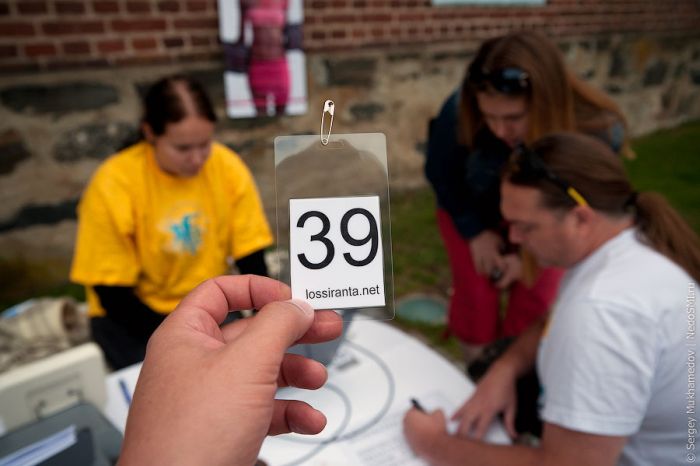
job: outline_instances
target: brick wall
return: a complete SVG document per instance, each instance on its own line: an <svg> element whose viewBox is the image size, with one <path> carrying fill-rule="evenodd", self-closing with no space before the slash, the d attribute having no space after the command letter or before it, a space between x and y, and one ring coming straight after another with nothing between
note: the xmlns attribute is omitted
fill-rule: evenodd
<svg viewBox="0 0 700 466"><path fill-rule="evenodd" d="M218 32L218 19L215 0L167 0L163 1L109 0L8 0L0 2L0 69L22 71L84 67L98 67L111 65L152 64L174 61L186 61L219 57Z"/></svg>
<svg viewBox="0 0 700 466"><path fill-rule="evenodd" d="M549 0L545 6L497 7L466 6L434 7L429 0L305 0L305 47L309 52L318 51L478 40L514 29L530 28L541 30L552 36L562 38L615 33L697 35L700 23L700 2L694 0ZM0 0L0 71L25 71L82 67L95 67L194 61L219 58L217 0Z"/></svg>

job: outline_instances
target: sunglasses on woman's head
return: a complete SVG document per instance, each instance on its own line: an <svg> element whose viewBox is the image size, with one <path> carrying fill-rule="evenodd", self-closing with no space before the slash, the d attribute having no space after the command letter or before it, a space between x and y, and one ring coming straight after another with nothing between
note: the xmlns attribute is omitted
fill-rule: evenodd
<svg viewBox="0 0 700 466"><path fill-rule="evenodd" d="M585 199L578 191L548 168L540 156L533 150L523 144L519 144L515 150L516 157L515 162L518 169L525 177L532 179L545 179L555 185L570 197L577 205L584 206L588 206L588 202Z"/></svg>
<svg viewBox="0 0 700 466"><path fill-rule="evenodd" d="M468 81L478 88L483 88L485 84L489 84L497 91L506 94L519 94L528 90L530 85L529 76L527 72L518 68L512 67L503 68L491 71L487 71L479 67L471 67L469 71Z"/></svg>

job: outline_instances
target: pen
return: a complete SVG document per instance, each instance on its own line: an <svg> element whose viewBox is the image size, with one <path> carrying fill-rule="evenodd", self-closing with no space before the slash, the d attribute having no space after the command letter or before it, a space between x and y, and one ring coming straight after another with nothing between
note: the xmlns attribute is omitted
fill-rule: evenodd
<svg viewBox="0 0 700 466"><path fill-rule="evenodd" d="M424 413L426 412L422 405L419 403L417 399L413 398L410 399L413 406L415 408L420 411Z"/></svg>
<svg viewBox="0 0 700 466"><path fill-rule="evenodd" d="M128 406L130 406L131 402L131 395L125 381L123 379L119 379L118 383L121 389L123 395Z"/></svg>

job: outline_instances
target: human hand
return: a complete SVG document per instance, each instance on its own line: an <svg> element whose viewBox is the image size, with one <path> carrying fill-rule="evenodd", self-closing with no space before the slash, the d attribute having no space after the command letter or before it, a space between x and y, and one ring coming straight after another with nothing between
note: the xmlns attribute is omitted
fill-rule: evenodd
<svg viewBox="0 0 700 466"><path fill-rule="evenodd" d="M411 449L419 456L423 457L427 456L434 451L436 441L442 435L447 435L445 415L442 410L437 410L430 413L426 413L415 408L411 408L406 414L403 421L404 434Z"/></svg>
<svg viewBox="0 0 700 466"><path fill-rule="evenodd" d="M253 276L222 276L205 282L190 293L156 331L148 344L146 356L136 388L128 419L120 464L169 464L249 465L254 463L265 436L289 432L313 434L322 431L326 421L324 415L301 401L273 399L278 387L289 386L312 389L322 386L327 376L325 368L319 363L300 356L284 354L288 347L296 342L313 343L331 340L339 336L342 329L342 319L333 311L314 311L306 302L296 300L288 301L291 293L286 285L268 278ZM259 308L258 315L219 328L229 310Z"/></svg>
<svg viewBox="0 0 700 466"><path fill-rule="evenodd" d="M497 288L502 289L508 288L513 283L521 279L522 275L522 262L519 254L508 254L502 257L502 274L498 281L494 284Z"/></svg>
<svg viewBox="0 0 700 466"><path fill-rule="evenodd" d="M517 407L516 388L516 376L510 368L496 361L479 382L474 393L452 416L451 420L460 420L456 435L463 437L470 437L481 440L496 416L500 413L504 413L504 425L509 435L514 439L517 435L515 428L515 416Z"/></svg>
<svg viewBox="0 0 700 466"><path fill-rule="evenodd" d="M477 273L483 276L488 276L496 269L503 270L504 266L502 257L500 253L503 243L501 237L496 233L490 230L486 230L481 233L470 240L469 244L473 262Z"/></svg>

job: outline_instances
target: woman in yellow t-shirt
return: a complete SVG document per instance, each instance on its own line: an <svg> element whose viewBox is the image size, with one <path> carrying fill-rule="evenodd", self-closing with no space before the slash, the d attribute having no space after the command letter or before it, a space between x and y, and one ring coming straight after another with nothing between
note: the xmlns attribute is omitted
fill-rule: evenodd
<svg viewBox="0 0 700 466"><path fill-rule="evenodd" d="M110 157L97 170L83 194L78 210L79 224L70 280L86 286L93 337L104 351L108 361L115 369L143 360L147 339L168 313L172 311L182 297L202 281L227 272L229 260L233 259L241 273L267 274L262 250L272 244L272 237L253 178L247 167L234 152L213 140L216 118L212 105L201 85L185 76L172 76L156 82L145 95L142 129L144 140Z"/></svg>

